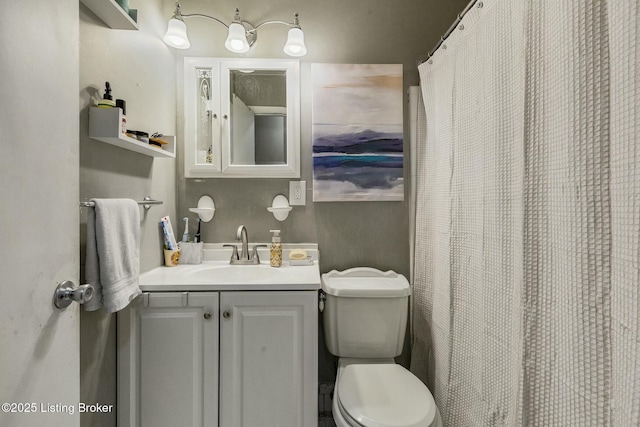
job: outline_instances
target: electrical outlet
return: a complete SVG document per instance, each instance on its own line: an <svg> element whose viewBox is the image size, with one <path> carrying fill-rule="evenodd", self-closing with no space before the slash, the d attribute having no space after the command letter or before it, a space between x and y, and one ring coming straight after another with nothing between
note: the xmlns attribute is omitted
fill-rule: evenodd
<svg viewBox="0 0 640 427"><path fill-rule="evenodd" d="M291 206L300 205L306 205L306 181L290 181L289 194L289 202Z"/></svg>

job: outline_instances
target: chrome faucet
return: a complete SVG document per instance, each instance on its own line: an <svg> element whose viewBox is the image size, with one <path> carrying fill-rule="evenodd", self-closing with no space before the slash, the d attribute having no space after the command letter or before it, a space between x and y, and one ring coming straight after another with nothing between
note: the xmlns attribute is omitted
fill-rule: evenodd
<svg viewBox="0 0 640 427"><path fill-rule="evenodd" d="M241 241L242 246L241 253L239 257L240 260L249 261L248 244L248 234L245 225L240 225L237 231L237 235L236 237L237 241Z"/></svg>
<svg viewBox="0 0 640 427"><path fill-rule="evenodd" d="M236 245L225 244L224 247L231 247L233 250L232 255L230 260L230 264L238 264L242 265L253 264L260 264L260 261L257 250L260 247L267 247L267 245L254 245L251 255L249 253L248 234L245 225L240 225L238 229L236 238L238 242L241 242L241 252L239 253Z"/></svg>

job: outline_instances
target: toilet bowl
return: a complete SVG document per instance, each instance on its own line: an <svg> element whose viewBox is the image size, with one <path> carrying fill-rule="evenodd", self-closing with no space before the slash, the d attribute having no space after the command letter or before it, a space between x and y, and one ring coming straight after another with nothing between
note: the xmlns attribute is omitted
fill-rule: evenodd
<svg viewBox="0 0 640 427"><path fill-rule="evenodd" d="M333 417L337 427L442 427L442 421L433 397L427 387L409 371L394 362L393 358L401 354L407 321L410 287L405 277L392 271L385 272L367 267L359 267L340 272L335 270L322 275L322 289L326 298L323 314L325 341L330 352L340 358L334 391L332 406Z"/></svg>
<svg viewBox="0 0 640 427"><path fill-rule="evenodd" d="M434 400L428 388L417 378L403 367L395 364L393 360L348 359L344 358L339 361L338 371L332 404L333 417L337 427L442 427L442 421Z"/></svg>

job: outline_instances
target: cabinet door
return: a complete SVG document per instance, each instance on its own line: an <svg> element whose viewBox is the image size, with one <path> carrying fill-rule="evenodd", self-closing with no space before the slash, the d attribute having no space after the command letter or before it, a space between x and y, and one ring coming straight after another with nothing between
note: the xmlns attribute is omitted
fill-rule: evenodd
<svg viewBox="0 0 640 427"><path fill-rule="evenodd" d="M314 290L294 292L221 292L220 391L220 427L304 427L317 426L317 294Z"/></svg>
<svg viewBox="0 0 640 427"><path fill-rule="evenodd" d="M214 427L218 425L218 364L219 293L172 292L168 293L145 293L135 305L118 313L118 426L145 427L205 426Z"/></svg>
<svg viewBox="0 0 640 427"><path fill-rule="evenodd" d="M184 153L185 177L191 178L219 176L221 172L221 148L222 144L221 133L228 119L228 113L222 114L220 102L221 98L219 78L219 61L212 58L185 58L184 63Z"/></svg>

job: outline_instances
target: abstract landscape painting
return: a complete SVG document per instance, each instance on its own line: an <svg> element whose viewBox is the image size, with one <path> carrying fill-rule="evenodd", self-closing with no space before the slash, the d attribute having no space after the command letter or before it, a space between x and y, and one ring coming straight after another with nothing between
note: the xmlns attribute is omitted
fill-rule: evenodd
<svg viewBox="0 0 640 427"><path fill-rule="evenodd" d="M404 196L403 173L403 127L402 64L312 64L313 94L313 202L330 201L402 201Z"/></svg>

